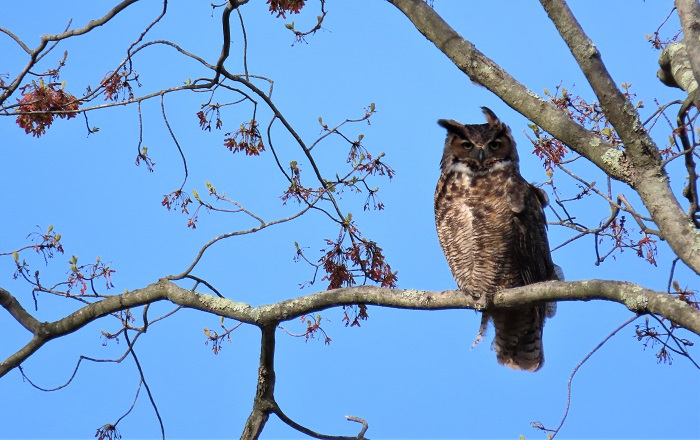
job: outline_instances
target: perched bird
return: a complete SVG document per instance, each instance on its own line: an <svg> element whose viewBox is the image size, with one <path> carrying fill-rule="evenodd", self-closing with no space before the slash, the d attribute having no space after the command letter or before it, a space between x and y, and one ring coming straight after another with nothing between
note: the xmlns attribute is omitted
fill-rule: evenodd
<svg viewBox="0 0 700 440"><path fill-rule="evenodd" d="M463 124L453 120L440 119L437 123L448 131L434 201L436 225L439 240L453 275L460 289L476 297L493 294L500 290L550 280L560 279L551 258L543 209L549 201L544 191L526 181L520 174L516 144L508 126L501 122L489 108L482 107L487 124ZM489 308L483 312L482 323L475 344L481 340L490 319L496 328L493 348L500 364L517 370L536 371L544 364L542 337L545 318L553 315L555 303L545 303L513 308Z"/></svg>

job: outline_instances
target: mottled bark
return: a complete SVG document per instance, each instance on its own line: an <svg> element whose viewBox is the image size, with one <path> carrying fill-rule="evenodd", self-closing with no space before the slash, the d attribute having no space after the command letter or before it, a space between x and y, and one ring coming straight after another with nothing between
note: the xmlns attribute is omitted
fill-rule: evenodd
<svg viewBox="0 0 700 440"><path fill-rule="evenodd" d="M666 86L679 88L692 95L698 89L698 84L694 76L686 48L685 43L681 42L673 43L663 49L659 57L659 64L660 68L656 75Z"/></svg>
<svg viewBox="0 0 700 440"><path fill-rule="evenodd" d="M680 19L683 31L685 47L687 52L687 58L691 68L696 84L700 82L700 5L697 0L675 0L676 9Z"/></svg>

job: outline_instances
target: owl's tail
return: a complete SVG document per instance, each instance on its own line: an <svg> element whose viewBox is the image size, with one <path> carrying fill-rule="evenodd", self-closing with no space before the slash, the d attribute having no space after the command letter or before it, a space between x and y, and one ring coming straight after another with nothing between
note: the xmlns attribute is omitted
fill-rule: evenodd
<svg viewBox="0 0 700 440"><path fill-rule="evenodd" d="M495 329L495 336L493 344L493 348L497 355L497 359L500 364L514 369L534 372L540 369L544 363L544 355L542 343L542 337L546 308L545 304L532 307L492 310L486 313L484 319L492 319Z"/></svg>

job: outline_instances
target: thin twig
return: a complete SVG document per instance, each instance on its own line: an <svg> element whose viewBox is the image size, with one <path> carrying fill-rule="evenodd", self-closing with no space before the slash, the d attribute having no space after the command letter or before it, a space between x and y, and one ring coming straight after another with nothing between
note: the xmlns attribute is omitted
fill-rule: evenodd
<svg viewBox="0 0 700 440"><path fill-rule="evenodd" d="M199 284L199 283L203 284L208 287L211 291L221 298L225 297L215 288L208 282L205 280L190 274L189 274L184 277L194 280ZM194 291L196 288L196 284L192 289Z"/></svg>
<svg viewBox="0 0 700 440"><path fill-rule="evenodd" d="M573 379L580 367L584 365L591 356L596 352L610 339L618 332L638 318L640 315L635 315L624 322L616 328L609 334L586 355L576 366L569 377L567 385L567 400L564 414L559 424L552 432L550 439L554 439L559 432L566 420L570 408L572 393L572 383Z"/></svg>
<svg viewBox="0 0 700 440"><path fill-rule="evenodd" d="M115 427L127 416L128 416L135 406L136 403L142 386L144 382L142 378L141 378L138 385L135 397L134 398L131 405L127 411L114 423L114 427Z"/></svg>
<svg viewBox="0 0 700 440"><path fill-rule="evenodd" d="M352 416L346 416L346 419L364 424L363 427L358 435L354 437L344 436L337 436L322 434L316 432L299 424L290 418L280 409L279 405L276 405L272 412L279 417L281 421L282 421L294 429L304 434L314 438L326 440L362 440L367 429L367 422L362 419Z"/></svg>
<svg viewBox="0 0 700 440"><path fill-rule="evenodd" d="M246 230L237 231L223 234L214 238L207 243L200 249L195 258L188 268L180 274L167 276L166 278L170 280L177 280L186 277L194 268L198 263L207 249L214 244L224 239L236 236L250 234L271 226L292 220L302 215L309 210L311 206L306 206L300 211L288 217L268 222Z"/></svg>
<svg viewBox="0 0 700 440"><path fill-rule="evenodd" d="M134 350L132 345L130 352L134 360L140 375L143 384L147 392L149 399L154 410L159 423L163 440L165 440L165 434L163 422L161 417L159 411L147 382L144 375L143 370ZM125 339L130 346L131 344L128 335L128 331L124 331Z"/></svg>
<svg viewBox="0 0 700 440"><path fill-rule="evenodd" d="M248 71L247 58L247 48L248 46L247 35L242 14L240 11L240 8L236 8L237 13L239 17L241 28L243 39L243 62L244 72L247 80L250 80L250 76Z"/></svg>
<svg viewBox="0 0 700 440"><path fill-rule="evenodd" d="M171 127L167 118L164 103L164 95L161 95L161 106L163 119L176 146L181 156L184 168L185 177L184 178L180 189L181 191L184 187L188 178L188 170L186 158L180 145Z"/></svg>
<svg viewBox="0 0 700 440"><path fill-rule="evenodd" d="M658 340L665 347L677 354L686 357L696 368L700 369L700 365L697 363L683 346L679 340L673 333L673 329L669 329L659 317L653 314L651 316L663 327L666 332L667 339L665 342L660 340L657 336L655 339ZM673 348L668 345L668 339L672 339L677 345L678 349Z"/></svg>

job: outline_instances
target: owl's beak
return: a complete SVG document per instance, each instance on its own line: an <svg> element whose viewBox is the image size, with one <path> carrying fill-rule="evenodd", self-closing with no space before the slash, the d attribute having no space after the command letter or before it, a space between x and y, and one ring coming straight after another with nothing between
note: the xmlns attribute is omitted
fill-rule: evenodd
<svg viewBox="0 0 700 440"><path fill-rule="evenodd" d="M477 158L479 162L482 166L485 159L485 154L483 149L479 149Z"/></svg>

